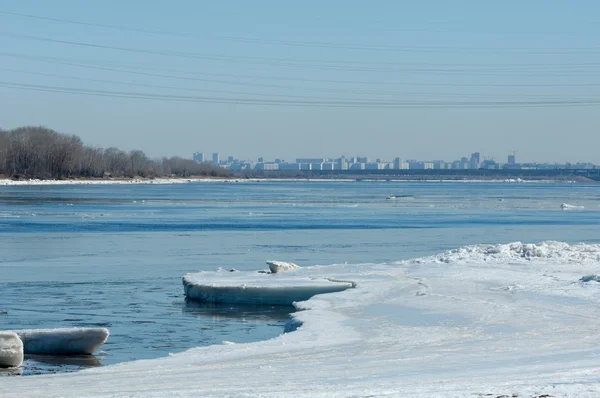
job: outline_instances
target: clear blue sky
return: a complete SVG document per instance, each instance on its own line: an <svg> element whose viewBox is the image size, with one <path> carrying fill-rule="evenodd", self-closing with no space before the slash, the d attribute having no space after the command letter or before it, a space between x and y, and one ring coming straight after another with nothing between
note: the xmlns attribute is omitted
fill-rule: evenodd
<svg viewBox="0 0 600 398"><path fill-rule="evenodd" d="M383 158L456 159L476 151L501 161L514 149L522 161L590 161L600 164L600 3L596 1L372 1L162 1L0 0L0 49L0 127L7 129L23 125L44 125L65 133L79 135L89 145L145 150L150 156L179 155L189 157L196 151L247 158L358 155ZM78 24L15 15L11 13L90 23ZM129 29L99 27L92 24L124 26ZM154 34L151 30L177 34Z"/></svg>

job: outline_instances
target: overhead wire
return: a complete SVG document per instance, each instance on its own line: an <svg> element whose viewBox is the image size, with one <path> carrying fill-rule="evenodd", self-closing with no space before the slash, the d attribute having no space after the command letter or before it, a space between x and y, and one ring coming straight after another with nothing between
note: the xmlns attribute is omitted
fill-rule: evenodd
<svg viewBox="0 0 600 398"><path fill-rule="evenodd" d="M271 39L263 39L234 36L212 35L203 35L155 29L147 29L115 24L97 23L22 13L0 10L0 14L24 18L49 21L59 23L118 30L179 37L187 37L208 40L228 41L245 43L268 44L301 47L309 47L335 49L382 51L411 51L415 52L446 51L472 51L495 52L535 52L546 53L582 51L590 51L599 52L600 48L576 48L566 47L544 48L518 47L498 47L494 48L486 47L442 46L398 46L354 44L343 43L298 41Z"/></svg>
<svg viewBox="0 0 600 398"><path fill-rule="evenodd" d="M367 101L328 101L306 100L270 100L251 98L214 97L198 96L184 96L103 90L83 89L60 86L52 86L0 81L0 87L39 91L119 98L130 98L167 101L209 103L222 104L259 105L286 106L328 107L376 109L392 108L396 109L409 108L443 108L447 109L460 108L501 108L524 107L551 107L562 106L583 107L600 105L600 99L538 101L451 101L399 101L395 102Z"/></svg>

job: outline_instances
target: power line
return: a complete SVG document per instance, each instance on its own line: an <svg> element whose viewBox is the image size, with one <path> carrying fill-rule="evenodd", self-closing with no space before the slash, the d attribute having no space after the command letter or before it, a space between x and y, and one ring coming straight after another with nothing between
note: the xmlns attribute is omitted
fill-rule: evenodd
<svg viewBox="0 0 600 398"><path fill-rule="evenodd" d="M46 42L84 47L117 51L174 57L215 61L232 62L238 63L242 61L246 63L263 65L295 67L324 69L342 71L365 72L378 72L383 73L398 72L398 70L393 68L379 68L352 66L344 66L352 62L345 62L342 64L323 61L319 64L314 64L292 59L278 58L272 58L248 56L235 56L208 54L201 54L182 52L165 51L128 47L113 46L66 40L53 39L45 37L0 32L0 36L18 39ZM600 54L600 48L595 51Z"/></svg>
<svg viewBox="0 0 600 398"><path fill-rule="evenodd" d="M287 40L261 39L235 36L203 35L155 29L146 29L114 24L96 23L28 14L0 10L0 14L24 18L48 21L52 22L119 30L124 31L180 37L187 37L199 39L248 43L282 45L287 46L353 50L417 52L444 51L457 51L510 52L525 52L540 51L547 54L557 51L561 53L565 51L600 51L600 48L523 48L498 47L500 48L476 47L405 46L371 45L324 42L291 41Z"/></svg>
<svg viewBox="0 0 600 398"><path fill-rule="evenodd" d="M183 91L225 94L258 96L294 99L330 100L335 101L354 100L354 98L307 96L286 94L268 93L246 92L185 87L127 82L102 79L77 77L50 73L34 72L0 67L0 70L9 72L36 76L49 77L79 81L102 83L116 85L124 85L160 89L178 90ZM408 96L430 96L452 98L494 98L503 97L502 95L494 94L445 93L433 92L398 92L394 93L378 93L379 95L386 94L405 97ZM534 99L543 98L564 98L564 95L523 94L518 93L504 96L510 98L514 97ZM379 99L359 98L359 100L370 101L386 101Z"/></svg>
<svg viewBox="0 0 600 398"><path fill-rule="evenodd" d="M0 56L4 56L55 64L69 66L121 73L154 77L159 77L193 81L271 88L336 92L351 92L357 94L371 94L390 95L395 93L357 90L329 89L309 88L273 84L240 82L239 79L292 81L312 83L354 84L396 86L424 86L457 87L486 87L505 88L522 87L526 88L581 87L599 87L600 83L499 83L495 84L483 83L453 83L413 82L376 81L354 80L320 79L314 79L287 77L244 75L235 75L219 73L212 73L193 71L185 71L137 65L119 65L122 67L136 70L130 70L89 64L96 61L84 61L78 62L70 59L55 57L46 57L4 52L0 52ZM140 69L153 70L175 73L227 77L236 79L232 81L200 78L185 76L141 72Z"/></svg>
<svg viewBox="0 0 600 398"><path fill-rule="evenodd" d="M85 89L57 86L38 85L0 81L0 87L26 90L94 96L103 97L155 100L182 102L250 105L281 106L321 107L328 108L332 107L347 108L379 109L391 108L395 109L410 108L438 108L447 109L470 108L497 108L552 107L583 107L600 105L600 99L572 100L544 101L455 101L451 102L435 101L422 102L416 101L379 102L375 101L336 101L296 100L269 100L250 98L209 97L165 95L131 92Z"/></svg>

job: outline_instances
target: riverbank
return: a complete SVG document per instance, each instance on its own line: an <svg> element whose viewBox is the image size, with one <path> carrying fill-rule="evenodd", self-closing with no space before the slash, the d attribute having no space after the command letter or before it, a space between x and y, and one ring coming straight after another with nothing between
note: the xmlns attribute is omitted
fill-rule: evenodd
<svg viewBox="0 0 600 398"><path fill-rule="evenodd" d="M33 185L100 185L105 184L109 185L130 184L181 184L199 182L231 182L237 180L230 178L200 177L189 177L185 178L173 177L171 178L111 178L101 179L87 178L65 179L16 179L0 178L0 186Z"/></svg>
<svg viewBox="0 0 600 398"><path fill-rule="evenodd" d="M108 178L104 179L93 178L55 179L12 179L0 177L0 186L54 185L93 185L164 184L211 183L246 183L269 182L361 182L423 183L508 183L512 184L529 183L588 183L593 184L599 182L584 177L564 178L527 179L515 178L442 178L431 175L415 178L414 176L401 178L397 176L384 178L376 176L358 178L354 177L278 177L269 178L262 177L258 178L210 177L192 177L182 178L178 177L146 178Z"/></svg>

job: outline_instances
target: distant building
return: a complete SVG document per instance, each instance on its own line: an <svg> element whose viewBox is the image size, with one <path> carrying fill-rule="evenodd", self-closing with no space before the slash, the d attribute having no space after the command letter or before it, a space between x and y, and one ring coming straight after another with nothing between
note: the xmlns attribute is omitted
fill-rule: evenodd
<svg viewBox="0 0 600 398"><path fill-rule="evenodd" d="M301 169L301 164L297 163L279 163L279 169L282 170L296 170L296 171Z"/></svg>
<svg viewBox="0 0 600 398"><path fill-rule="evenodd" d="M227 162L229 163L233 163L234 161L234 157L232 156L228 156Z"/></svg>
<svg viewBox="0 0 600 398"><path fill-rule="evenodd" d="M366 163L365 169L370 170L380 170L385 169L385 163L371 162L370 163Z"/></svg>
<svg viewBox="0 0 600 398"><path fill-rule="evenodd" d="M394 159L393 168L393 169L400 170L404 170L409 169L409 164L401 159L401 158L398 157Z"/></svg>
<svg viewBox="0 0 600 398"><path fill-rule="evenodd" d="M266 163L258 163L256 166L256 170L270 171L274 171L279 170L279 164L272 162L268 162Z"/></svg>
<svg viewBox="0 0 600 398"><path fill-rule="evenodd" d="M516 163L516 157L513 153L513 155L509 155L508 158L508 162L506 162L510 165L515 165Z"/></svg>
<svg viewBox="0 0 600 398"><path fill-rule="evenodd" d="M327 162L329 160L326 158L297 158L296 161L296 163L302 163L319 164Z"/></svg>
<svg viewBox="0 0 600 398"><path fill-rule="evenodd" d="M220 162L219 154L220 153L216 152L212 154L212 162L214 165L218 165Z"/></svg>
<svg viewBox="0 0 600 398"><path fill-rule="evenodd" d="M480 167L480 153L478 152L476 152L471 155L470 164L470 169L479 169Z"/></svg>
<svg viewBox="0 0 600 398"><path fill-rule="evenodd" d="M195 152L193 155L193 160L199 163L203 163L205 161L204 154L200 152Z"/></svg>

